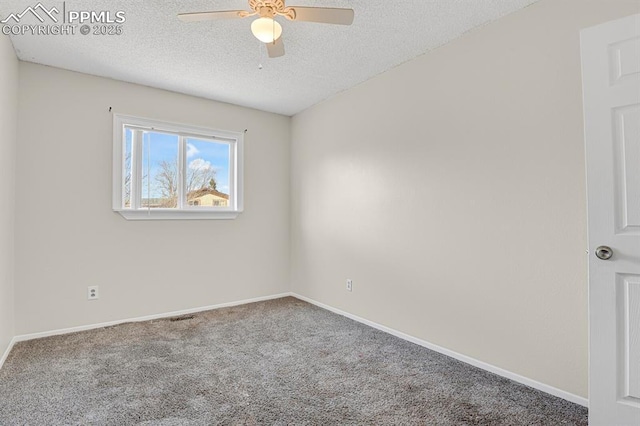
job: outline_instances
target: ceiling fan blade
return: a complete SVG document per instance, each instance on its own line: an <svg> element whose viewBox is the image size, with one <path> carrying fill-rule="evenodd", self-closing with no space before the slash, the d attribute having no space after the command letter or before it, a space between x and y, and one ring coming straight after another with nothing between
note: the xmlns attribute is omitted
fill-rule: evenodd
<svg viewBox="0 0 640 426"><path fill-rule="evenodd" d="M353 9L331 8L323 8L307 7L293 6L289 8L295 10L295 17L291 20L334 24L347 25L351 25L354 19L354 13Z"/></svg>
<svg viewBox="0 0 640 426"><path fill-rule="evenodd" d="M195 13L182 13L177 15L179 19L184 22L192 22L210 20L227 19L231 19L242 18L247 11L241 10L232 10L230 11L199 12Z"/></svg>
<svg viewBox="0 0 640 426"><path fill-rule="evenodd" d="M283 41L282 42L282 37L277 38L274 43L265 43L267 48L268 55L270 58L274 58L283 56L285 53Z"/></svg>

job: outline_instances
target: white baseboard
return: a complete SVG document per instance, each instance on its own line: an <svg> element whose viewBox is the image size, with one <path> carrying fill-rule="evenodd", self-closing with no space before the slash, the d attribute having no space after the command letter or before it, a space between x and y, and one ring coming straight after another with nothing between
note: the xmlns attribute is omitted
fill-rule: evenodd
<svg viewBox="0 0 640 426"><path fill-rule="evenodd" d="M13 347L17 341L15 337L9 342L9 343L8 347L7 347L2 356L0 359L0 370L2 367Z"/></svg>
<svg viewBox="0 0 640 426"><path fill-rule="evenodd" d="M2 360L7 356L14 343L24 341L45 337L64 334L112 326L124 323L146 321L190 314L211 310L242 305L252 303L292 296L290 293L282 293L280 294L272 295L219 304L188 309L126 319L123 319L100 323L53 330L42 332L21 335L15 336L11 343L10 347L5 354Z"/></svg>
<svg viewBox="0 0 640 426"><path fill-rule="evenodd" d="M291 296L364 324L397 337L474 366L533 388L582 406L588 407L588 399L579 396L503 369L498 367L459 353L420 339L371 321L319 302L304 296L291 292Z"/></svg>
<svg viewBox="0 0 640 426"><path fill-rule="evenodd" d="M145 321L190 314L205 311L241 305L291 296L319 307L354 320L402 339L435 351L479 368L566 400L583 406L588 407L588 400L584 398L517 374L442 347L341 310L295 293L291 292L231 302L176 311L145 316L61 329L15 336L0 359L0 367L1 369L15 343L45 337L70 333L106 327L124 323Z"/></svg>

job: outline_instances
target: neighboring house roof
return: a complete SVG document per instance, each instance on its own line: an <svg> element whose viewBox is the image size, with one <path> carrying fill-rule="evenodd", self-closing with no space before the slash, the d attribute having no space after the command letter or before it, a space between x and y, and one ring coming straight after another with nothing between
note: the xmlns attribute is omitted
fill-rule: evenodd
<svg viewBox="0 0 640 426"><path fill-rule="evenodd" d="M211 195L228 200L229 199L229 195L224 193L222 193L216 190L206 188L202 188L202 189L191 191L187 194L187 198L190 199L198 198L202 197L206 195Z"/></svg>

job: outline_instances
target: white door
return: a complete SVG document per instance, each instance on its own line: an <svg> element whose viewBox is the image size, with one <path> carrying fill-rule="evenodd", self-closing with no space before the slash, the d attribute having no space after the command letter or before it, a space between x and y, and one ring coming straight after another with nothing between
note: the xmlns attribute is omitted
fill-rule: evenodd
<svg viewBox="0 0 640 426"><path fill-rule="evenodd" d="M581 34L581 39L587 170L589 252L589 326L590 330L589 389L589 419L591 425L616 426L627 425L640 426L640 15L635 15L584 30Z"/></svg>

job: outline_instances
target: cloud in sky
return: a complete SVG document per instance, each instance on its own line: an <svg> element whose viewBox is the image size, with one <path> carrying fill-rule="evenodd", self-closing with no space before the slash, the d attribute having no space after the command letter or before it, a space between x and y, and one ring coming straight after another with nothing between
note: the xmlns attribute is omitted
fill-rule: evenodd
<svg viewBox="0 0 640 426"><path fill-rule="evenodd" d="M193 170L203 170L212 169L213 167L211 163L211 162L203 160L202 158L198 158L193 160L189 163L188 167Z"/></svg>
<svg viewBox="0 0 640 426"><path fill-rule="evenodd" d="M187 157L189 158L199 153L200 151L192 144L188 143L187 146Z"/></svg>

